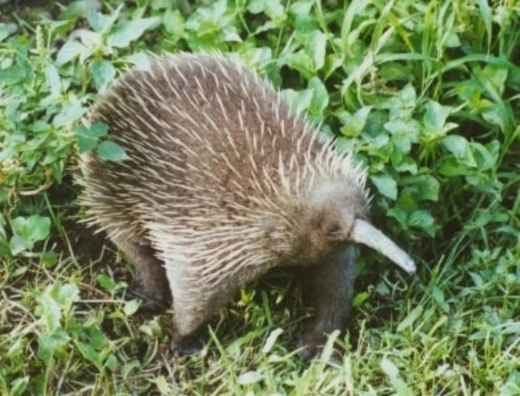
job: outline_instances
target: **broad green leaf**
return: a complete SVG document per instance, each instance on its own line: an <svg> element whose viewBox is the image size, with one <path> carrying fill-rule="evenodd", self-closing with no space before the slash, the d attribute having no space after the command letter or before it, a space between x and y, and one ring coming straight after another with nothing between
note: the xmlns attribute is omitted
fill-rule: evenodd
<svg viewBox="0 0 520 396"><path fill-rule="evenodd" d="M479 171L487 171L493 169L497 164L500 148L500 144L497 140L493 140L493 141L486 145L481 144L477 142L470 142L470 147L472 151L474 157Z"/></svg>
<svg viewBox="0 0 520 396"><path fill-rule="evenodd" d="M329 99L328 92L325 86L321 80L317 77L313 77L309 82L309 89L312 90L312 99L309 107L309 111L314 115L318 114L321 115L324 109L326 109L329 103Z"/></svg>
<svg viewBox="0 0 520 396"><path fill-rule="evenodd" d="M466 166L461 164L453 158L447 158L438 166L438 172L443 175L450 177L463 176L471 174L473 171Z"/></svg>
<svg viewBox="0 0 520 396"><path fill-rule="evenodd" d="M242 374L238 377L238 381L237 381L239 385L248 385L256 383L261 381L264 379L264 375L261 371L255 370L251 371L248 371Z"/></svg>
<svg viewBox="0 0 520 396"><path fill-rule="evenodd" d="M101 137L106 136L108 131L108 125L102 122L98 122L93 124L88 128L83 125L80 125L74 128L74 132L79 136L83 136L93 138L95 139Z"/></svg>
<svg viewBox="0 0 520 396"><path fill-rule="evenodd" d="M162 20L165 30L171 35L175 38L182 38L184 31L184 27L185 21L181 13L177 10L172 10L168 9L163 15Z"/></svg>
<svg viewBox="0 0 520 396"><path fill-rule="evenodd" d="M425 106L426 112L423 118L423 121L425 125L432 127L437 130L443 130L446 123L447 118L452 111L451 107L441 105L437 102L433 101L429 101Z"/></svg>
<svg viewBox="0 0 520 396"><path fill-rule="evenodd" d="M83 107L80 101L76 97L73 96L69 97L67 102L63 103L62 110L54 117L53 122L54 127L61 127L72 124L78 120L86 113L87 109Z"/></svg>
<svg viewBox="0 0 520 396"><path fill-rule="evenodd" d="M314 65L314 70L316 71L321 69L324 65L325 61L326 49L327 37L324 33L319 30L314 30L309 36L305 49L305 51L312 60Z"/></svg>
<svg viewBox="0 0 520 396"><path fill-rule="evenodd" d="M122 148L113 141L108 140L100 143L96 149L97 153L101 159L106 160L116 161L121 160L127 158L126 154L123 148Z"/></svg>
<svg viewBox="0 0 520 396"><path fill-rule="evenodd" d="M393 200L397 199L397 184L395 180L391 176L387 174L378 175L370 176L370 179L376 187L379 192L383 195Z"/></svg>
<svg viewBox="0 0 520 396"><path fill-rule="evenodd" d="M39 241L43 240L49 236L50 230L50 218L37 215L32 215L26 219L27 221L26 225L30 238L34 241Z"/></svg>
<svg viewBox="0 0 520 396"><path fill-rule="evenodd" d="M268 337L262 349L262 353L266 354L270 352L275 343L279 336L283 333L283 329L279 328L273 330Z"/></svg>
<svg viewBox="0 0 520 396"><path fill-rule="evenodd" d="M114 79L116 74L116 70L114 66L110 62L102 60L94 60L89 66L90 71L94 80L95 86L99 93L104 93L107 87L112 83Z"/></svg>
<svg viewBox="0 0 520 396"><path fill-rule="evenodd" d="M412 177L406 180L406 188L402 191L408 193L412 196L419 201L428 200L436 202L440 199L439 198L440 184L436 178L430 175L417 175L419 176Z"/></svg>
<svg viewBox="0 0 520 396"><path fill-rule="evenodd" d="M0 23L0 42L2 41L10 35L11 31L11 30L8 25L4 23Z"/></svg>
<svg viewBox="0 0 520 396"><path fill-rule="evenodd" d="M400 333L407 328L412 326L415 321L420 317L423 311L423 307L420 305L418 305L400 322L397 328L397 332Z"/></svg>
<svg viewBox="0 0 520 396"><path fill-rule="evenodd" d="M135 359L136 360L131 360L125 363L121 369L121 373L124 379L128 379L130 374L135 370L141 368L142 364L139 360ZM164 376L160 376L156 377L154 375L155 379L155 383L158 384L159 380L162 377L164 380ZM160 394L168 394L168 392L163 392ZM159 389L161 388L158 385Z"/></svg>
<svg viewBox="0 0 520 396"><path fill-rule="evenodd" d="M50 230L50 218L38 215L33 215L29 217L19 217L11 219L10 223L13 234L13 236L10 241L10 246L12 254L16 255L26 250L31 250L36 242L43 240L48 237Z"/></svg>
<svg viewBox="0 0 520 396"><path fill-rule="evenodd" d="M78 138L78 150L80 154L87 152L97 147L98 141L96 138L94 138L87 136L83 135L79 135Z"/></svg>
<svg viewBox="0 0 520 396"><path fill-rule="evenodd" d="M115 283L111 277L105 274L101 274L96 277L97 281L102 288L108 291L113 291L115 288Z"/></svg>
<svg viewBox="0 0 520 396"><path fill-rule="evenodd" d="M27 74L25 69L16 65L17 66L13 66L15 65L0 69L0 84L10 85L15 84L19 82L23 79L27 77Z"/></svg>
<svg viewBox="0 0 520 396"><path fill-rule="evenodd" d="M408 220L408 225L422 230L426 232L429 235L433 237L435 235L437 228L435 224L435 221L429 212L425 211L416 211L412 213Z"/></svg>
<svg viewBox="0 0 520 396"><path fill-rule="evenodd" d="M38 334L38 350L37 354L38 358L42 360L47 366L50 365L56 351L69 343L70 337L64 330L60 328L54 329L56 330Z"/></svg>
<svg viewBox="0 0 520 396"><path fill-rule="evenodd" d="M307 110L310 106L312 102L313 96L313 90L309 89L298 91L291 89L286 89L281 92L281 95L284 101L290 105L294 109L299 112L302 111Z"/></svg>
<svg viewBox="0 0 520 396"><path fill-rule="evenodd" d="M10 239L9 244L9 248L11 252L11 254L16 255L24 251L27 251L32 249L34 245L34 242L23 237L18 235L15 235Z"/></svg>
<svg viewBox="0 0 520 396"><path fill-rule="evenodd" d="M76 58L84 59L90 55L91 51L84 45L78 42L79 41L68 40L61 48L58 53L56 59L56 63L59 67L71 61Z"/></svg>
<svg viewBox="0 0 520 396"><path fill-rule="evenodd" d="M78 349L84 358L91 362L99 368L102 367L103 361L99 351L94 348L89 344L82 342L78 340L74 340L75 344Z"/></svg>
<svg viewBox="0 0 520 396"><path fill-rule="evenodd" d="M101 12L98 12L94 6L88 7L87 19L92 29L96 32L100 33L109 31L114 24L118 18L121 10L123 8L123 4L120 4L117 8L107 15L102 14Z"/></svg>
<svg viewBox="0 0 520 396"><path fill-rule="evenodd" d="M381 368L388 377L394 389L399 396L414 396L413 392L401 378L399 375L399 370L395 364L390 360L386 357L384 357L381 362Z"/></svg>
<svg viewBox="0 0 520 396"><path fill-rule="evenodd" d="M470 148L469 143L465 137L458 135L450 135L443 138L442 142L445 147L452 153L459 163L463 164L469 167L476 167L476 162Z"/></svg>
<svg viewBox="0 0 520 396"><path fill-rule="evenodd" d="M149 381L155 383L156 386L161 395L173 395L172 390L172 386L168 380L166 379L164 375L157 375L159 376L154 376L154 379ZM125 372L125 368L123 368L123 377ZM140 367L141 363L139 363Z"/></svg>
<svg viewBox="0 0 520 396"><path fill-rule="evenodd" d="M130 316L137 312L141 304L139 301L135 300L131 300L126 302L125 302L123 307L123 311L128 318Z"/></svg>
<svg viewBox="0 0 520 396"><path fill-rule="evenodd" d="M59 75L58 70L54 64L49 64L45 69L46 81L52 96L58 96L61 92L61 80Z"/></svg>
<svg viewBox="0 0 520 396"><path fill-rule="evenodd" d="M133 20L124 22L113 27L107 38L107 45L118 48L123 48L128 47L131 42L141 37L146 30L155 24L159 22L159 18L155 17L151 18L146 18Z"/></svg>
<svg viewBox="0 0 520 396"><path fill-rule="evenodd" d="M410 142L418 142L419 139L420 125L418 121L414 119L407 119L397 118L399 119L390 120L384 124L384 128L394 135L404 134Z"/></svg>
<svg viewBox="0 0 520 396"><path fill-rule="evenodd" d="M369 106L364 106L359 109L353 115L346 111L342 111L338 116L338 117L342 124L341 130L342 134L348 137L356 137L360 135L366 125L367 119L370 113L372 108Z"/></svg>

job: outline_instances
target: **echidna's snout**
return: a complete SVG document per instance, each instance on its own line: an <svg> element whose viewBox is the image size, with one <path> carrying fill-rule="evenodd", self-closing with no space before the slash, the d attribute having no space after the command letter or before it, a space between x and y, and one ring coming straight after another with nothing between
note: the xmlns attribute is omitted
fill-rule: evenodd
<svg viewBox="0 0 520 396"><path fill-rule="evenodd" d="M365 220L357 219L354 224L351 234L351 239L355 242L364 244L374 249L387 257L408 273L412 274L416 272L416 266L414 260L391 240L380 231Z"/></svg>

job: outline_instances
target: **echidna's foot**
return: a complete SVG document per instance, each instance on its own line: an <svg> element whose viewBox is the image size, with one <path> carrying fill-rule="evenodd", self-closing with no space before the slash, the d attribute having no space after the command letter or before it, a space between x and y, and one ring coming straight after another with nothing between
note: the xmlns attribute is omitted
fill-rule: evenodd
<svg viewBox="0 0 520 396"><path fill-rule="evenodd" d="M301 359L305 361L309 361L317 356L320 351L322 350L323 346L324 337L320 337L316 338L316 337L312 335L306 334L300 338L298 344L299 350L298 354Z"/></svg>
<svg viewBox="0 0 520 396"><path fill-rule="evenodd" d="M147 289L140 286L135 286L131 288L126 292L132 297L135 298L141 302L138 312L141 313L155 315L159 314L163 312L171 306L171 297L170 293L159 293L155 292L151 295Z"/></svg>
<svg viewBox="0 0 520 396"><path fill-rule="evenodd" d="M188 356L193 355L201 351L204 345L201 337L199 333L184 337L179 337L174 335L171 342L170 347L171 351L176 354L180 356Z"/></svg>

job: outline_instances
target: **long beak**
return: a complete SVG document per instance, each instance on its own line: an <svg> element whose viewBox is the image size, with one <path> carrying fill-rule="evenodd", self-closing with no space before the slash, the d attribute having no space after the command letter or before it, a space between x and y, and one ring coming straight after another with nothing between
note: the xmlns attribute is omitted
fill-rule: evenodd
<svg viewBox="0 0 520 396"><path fill-rule="evenodd" d="M353 241L364 244L374 249L383 254L408 273L412 274L416 272L416 266L412 258L387 237L380 231L369 223L363 220L357 219L355 222L351 237Z"/></svg>

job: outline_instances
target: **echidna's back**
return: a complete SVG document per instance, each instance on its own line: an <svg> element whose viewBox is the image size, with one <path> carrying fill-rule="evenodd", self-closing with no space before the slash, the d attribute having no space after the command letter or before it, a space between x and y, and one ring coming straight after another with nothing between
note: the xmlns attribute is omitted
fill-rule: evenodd
<svg viewBox="0 0 520 396"><path fill-rule="evenodd" d="M152 58L148 70L133 70L116 83L94 109L91 118L92 123L103 122L109 125L109 137L125 149L129 159L119 162L104 162L90 155L82 162L85 190L83 202L97 223L135 224L144 218L159 216L181 217L202 215L228 216L231 207L249 206L251 197L272 193L277 180L280 166L287 162L285 168L304 165L293 163L306 160L296 152L302 145L308 147L312 135L304 131L309 128L305 121L294 115L280 99L270 85L232 60L219 55L202 55L179 54Z"/></svg>

